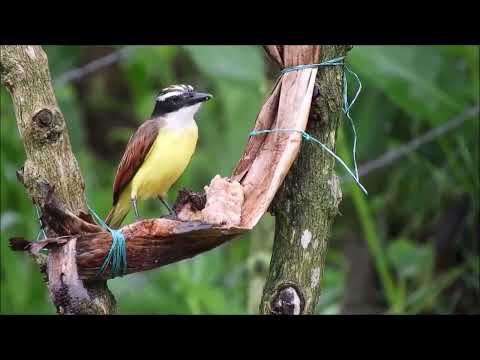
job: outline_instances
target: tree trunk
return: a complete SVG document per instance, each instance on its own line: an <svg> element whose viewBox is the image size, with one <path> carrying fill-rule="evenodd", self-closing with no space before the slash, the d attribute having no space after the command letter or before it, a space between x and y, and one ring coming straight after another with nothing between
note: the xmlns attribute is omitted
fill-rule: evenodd
<svg viewBox="0 0 480 360"><path fill-rule="evenodd" d="M26 156L24 167L17 172L19 179L24 185L33 202L43 208L49 188L53 188L57 199L64 208L75 214L86 211L84 196L84 183L76 159L71 150L69 136L64 117L59 108L52 88L47 56L40 46L1 46L0 67L2 82L11 95L21 139L24 145ZM115 300L104 282L95 282L85 283L78 279L75 257L76 241L70 241L65 246L51 249L47 261L41 265L47 281L50 296L59 314L108 314L114 312ZM51 237L66 235L54 232L49 224L44 224L47 235Z"/></svg>
<svg viewBox="0 0 480 360"><path fill-rule="evenodd" d="M335 159L314 142L303 141L299 155L272 203L271 210L275 218L275 236L270 269L259 310L263 314L313 314L320 294L321 280L324 269L328 235L342 196L338 177L334 173ZM343 68L339 66L328 66L319 68L316 80L316 88L306 131L334 151L337 128L342 118L342 82ZM321 46L320 52L322 61L345 55L350 46Z"/></svg>

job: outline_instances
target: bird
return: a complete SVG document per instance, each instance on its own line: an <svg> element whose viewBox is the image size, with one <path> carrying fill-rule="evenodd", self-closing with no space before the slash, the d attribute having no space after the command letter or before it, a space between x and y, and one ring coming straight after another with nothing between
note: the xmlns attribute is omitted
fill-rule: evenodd
<svg viewBox="0 0 480 360"><path fill-rule="evenodd" d="M188 165L195 150L198 137L198 128L194 117L202 104L213 98L211 94L195 90L192 85L179 84L167 86L156 95L153 112L131 136L118 166L113 185L113 205L104 222L111 228L118 228L133 207L137 221L139 217L137 206L137 201L157 197L169 211L169 217L178 218L176 213L164 198L172 185L177 181Z"/></svg>

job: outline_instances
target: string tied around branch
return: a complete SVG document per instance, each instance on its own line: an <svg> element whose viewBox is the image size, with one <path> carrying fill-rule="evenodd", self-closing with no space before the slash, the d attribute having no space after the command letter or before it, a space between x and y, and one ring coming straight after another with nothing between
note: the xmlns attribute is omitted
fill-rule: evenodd
<svg viewBox="0 0 480 360"><path fill-rule="evenodd" d="M281 70L280 77L289 72L302 70L312 68L318 68L324 66L343 66L352 75L353 75L358 85L358 87L354 97L349 103L348 98L348 82L344 72L342 81L343 83L342 109L349 121L351 125L354 137L352 155L353 153L354 172L349 168L342 159L325 145L317 139L309 134L305 131L297 129L274 129L254 130L250 132L250 136L254 136L261 134L275 132L299 132L306 141L312 141L318 144L341 164L352 177L364 193L368 195L368 193L364 186L360 183L356 158L357 134L353 120L350 114L350 110L357 99L362 89L362 85L360 79L357 74L350 69L345 63L345 57L341 56L318 63L310 64L304 64L288 67Z"/></svg>
<svg viewBox="0 0 480 360"><path fill-rule="evenodd" d="M112 244L97 275L98 276L104 272L111 262L111 267L110 267L113 277L122 276L127 272L127 262L125 242L125 237L121 230L110 228L95 212L90 206L86 203L89 210L101 227L110 232L112 239ZM40 224L40 229L37 235L36 241L47 238L46 234L40 219L40 212L37 205L35 203L35 209L37 214L37 218Z"/></svg>
<svg viewBox="0 0 480 360"><path fill-rule="evenodd" d="M93 209L87 204L89 210L101 227L108 231L111 235L112 239L112 243L108 253L107 254L102 265L97 274L97 277L104 272L110 263L110 270L113 277L122 276L127 272L127 259L126 252L125 237L121 230L111 228L97 215Z"/></svg>

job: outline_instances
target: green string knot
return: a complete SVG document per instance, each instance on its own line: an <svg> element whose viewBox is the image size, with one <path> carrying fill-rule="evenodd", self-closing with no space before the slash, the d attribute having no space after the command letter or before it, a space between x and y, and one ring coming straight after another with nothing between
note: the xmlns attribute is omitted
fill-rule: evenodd
<svg viewBox="0 0 480 360"><path fill-rule="evenodd" d="M111 234L112 239L112 243L108 253L107 254L102 265L97 274L97 277L104 272L110 264L110 270L113 277L122 276L127 273L127 261L126 250L125 237L121 230L111 228L96 214L94 210L90 208L87 203L88 210L92 213L99 224L106 230Z"/></svg>
<svg viewBox="0 0 480 360"><path fill-rule="evenodd" d="M312 139L312 138L307 132L303 131L302 133L302 137L307 141L311 141Z"/></svg>

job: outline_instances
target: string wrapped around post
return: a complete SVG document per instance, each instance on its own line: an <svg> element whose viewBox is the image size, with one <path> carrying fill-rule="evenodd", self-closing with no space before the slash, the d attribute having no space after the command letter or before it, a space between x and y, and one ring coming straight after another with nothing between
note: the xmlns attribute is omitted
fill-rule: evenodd
<svg viewBox="0 0 480 360"><path fill-rule="evenodd" d="M125 238L121 230L111 228L87 205L90 212L95 218L98 223L111 234L112 239L112 243L110 248L98 273L97 272L97 276L103 273L110 263L111 272L114 277L121 276L127 272L127 260L125 242Z"/></svg>
<svg viewBox="0 0 480 360"><path fill-rule="evenodd" d="M357 74L350 69L344 62L345 56L335 58L321 62L323 63L311 64L304 64L288 67L281 70L280 75L282 76L287 73L293 71L298 71L310 68L314 68L324 66L343 66L348 72L354 76L358 84L357 90L353 99L349 104L348 99L348 82L344 72L343 77L343 94L342 109L346 116L349 120L353 131L354 137L353 148L352 152L353 154L354 172L347 166L343 160L330 149L320 141L303 130L295 129L273 129L255 130L250 133L250 136L255 136L261 134L275 132L299 132L306 141L313 141L317 143L343 166L352 177L364 193L368 195L368 193L364 186L360 183L356 158L357 134L353 120L350 114L350 110L357 99L362 89L362 85L360 79Z"/></svg>

